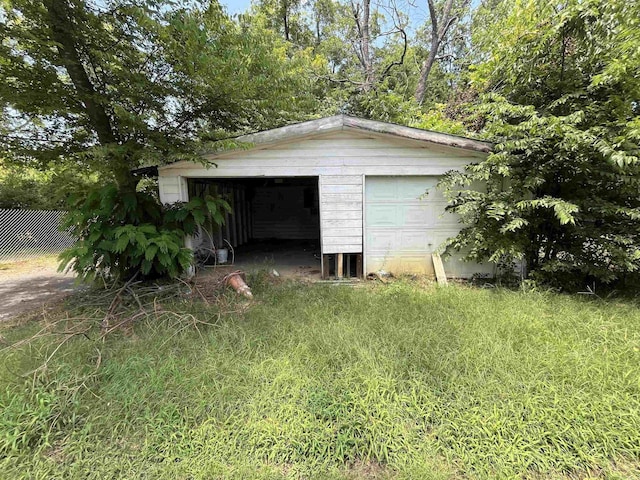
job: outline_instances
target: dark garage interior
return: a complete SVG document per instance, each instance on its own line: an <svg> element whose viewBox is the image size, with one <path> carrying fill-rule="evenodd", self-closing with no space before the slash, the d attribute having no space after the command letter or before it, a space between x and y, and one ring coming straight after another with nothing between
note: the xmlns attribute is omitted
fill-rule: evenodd
<svg viewBox="0 0 640 480"><path fill-rule="evenodd" d="M321 270L319 195L318 194L318 177L302 177L271 178L189 179L189 198L210 195L221 195L232 205L233 213L227 214L225 224L221 227L209 224L194 242L194 248L200 261L211 267L234 264L240 268L264 268L275 269L281 274L320 276ZM216 255L217 249L228 248L228 258L226 263L220 262L220 255Z"/></svg>

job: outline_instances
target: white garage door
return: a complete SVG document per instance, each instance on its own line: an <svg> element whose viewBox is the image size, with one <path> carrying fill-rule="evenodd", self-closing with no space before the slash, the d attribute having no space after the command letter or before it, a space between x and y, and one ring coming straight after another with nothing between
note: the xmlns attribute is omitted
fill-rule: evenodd
<svg viewBox="0 0 640 480"><path fill-rule="evenodd" d="M446 200L435 188L439 178L434 176L386 177L375 177L367 176L365 180L365 226L366 264L367 272L386 271L396 274L405 273L433 274L433 265L431 255L447 238L455 236L461 227L456 216L445 212ZM480 266L452 259L444 263L447 276L465 277L482 270Z"/></svg>

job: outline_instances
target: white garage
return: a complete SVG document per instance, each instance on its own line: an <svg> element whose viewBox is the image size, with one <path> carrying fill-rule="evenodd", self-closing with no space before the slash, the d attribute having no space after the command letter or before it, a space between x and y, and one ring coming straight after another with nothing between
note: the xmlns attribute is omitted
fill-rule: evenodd
<svg viewBox="0 0 640 480"><path fill-rule="evenodd" d="M224 227L205 236L215 242L227 242L240 252L261 248L284 246L290 251L296 247L313 252L323 277L361 276L373 272L433 274L432 254L446 239L455 235L462 226L456 217L445 212L446 200L435 187L443 173L482 160L490 150L490 144L466 138L341 115L238 137L237 141L249 143L248 148L204 155L210 165L184 161L159 167L160 199L166 203L187 200L195 195L210 193L222 194L233 203L234 211L228 218ZM466 263L454 258L445 262L446 274L452 277L468 277L475 273L493 273L493 266Z"/></svg>

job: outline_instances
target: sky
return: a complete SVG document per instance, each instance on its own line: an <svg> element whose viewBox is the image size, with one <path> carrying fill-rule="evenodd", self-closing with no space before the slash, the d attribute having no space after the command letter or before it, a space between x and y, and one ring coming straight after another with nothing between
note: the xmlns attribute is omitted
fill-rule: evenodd
<svg viewBox="0 0 640 480"><path fill-rule="evenodd" d="M424 24L429 17L428 11L426 5L427 1L421 1L401 0L396 3L406 12L410 12L410 26L414 28ZM248 8L250 6L251 0L219 0L227 9L228 14L232 15L245 12ZM477 8L480 3L480 0L472 0L471 5L472 9Z"/></svg>
<svg viewBox="0 0 640 480"><path fill-rule="evenodd" d="M251 0L222 0L219 2L227 8L227 12L232 15L246 11L250 4Z"/></svg>

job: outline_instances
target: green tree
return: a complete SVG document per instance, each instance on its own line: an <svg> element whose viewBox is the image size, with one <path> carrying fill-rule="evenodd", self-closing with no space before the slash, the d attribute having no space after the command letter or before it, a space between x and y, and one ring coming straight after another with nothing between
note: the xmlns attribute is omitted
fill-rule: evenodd
<svg viewBox="0 0 640 480"><path fill-rule="evenodd" d="M153 0L109 1L94 5L78 0L8 0L1 9L4 21L0 27L4 41L0 47L3 61L0 65L0 98L3 110L1 132L6 156L29 162L35 159L89 162L104 166L123 189L132 190L136 185L130 169L150 158L156 161L196 151L199 140L211 138L211 132L259 128L283 123L310 110L305 93L306 81L299 71L301 58L289 59L286 47L270 32L232 22L215 1L203 8L172 8L172 4Z"/></svg>
<svg viewBox="0 0 640 480"><path fill-rule="evenodd" d="M462 173L452 171L444 182L452 198L451 210L460 214L469 225L451 243L451 247L465 250L474 259L522 260L533 277L566 288L582 287L589 281L615 282L636 275L640 270L640 95L640 10L637 3L614 0L606 3L595 1L553 2L502 2L498 7L503 12L494 24L480 34L485 61L479 64L471 76L474 87L483 92L495 92L475 106L475 121L483 125L482 134L496 142L495 152L484 161ZM486 185L486 190L474 188L479 182ZM497 31L507 32L498 39Z"/></svg>
<svg viewBox="0 0 640 480"><path fill-rule="evenodd" d="M54 164L48 165L43 169L26 167L22 165L6 164L0 159L0 208L21 208L45 210L63 210L67 208L67 201L73 196L80 195L101 183L100 175L87 169L80 169L78 165Z"/></svg>
<svg viewBox="0 0 640 480"><path fill-rule="evenodd" d="M163 0L109 0L93 4L78 0L7 0L0 6L2 42L0 46L0 101L3 112L0 124L4 157L16 164L34 166L55 163L93 167L106 180L114 180L118 187L108 186L72 204L69 223L81 240L64 256L82 276L105 275L126 279L140 271L143 275L177 275L187 266L190 253L183 246L183 239L209 216L216 220L227 205L219 198L182 205L179 213L156 204L152 196L136 191L137 179L130 170L143 163L185 158L200 159L198 153L223 135L244 130L276 126L310 113L315 105L309 78L303 74L314 58L306 52L289 54L290 45L262 26L231 21L215 0L208 4L184 6Z"/></svg>

